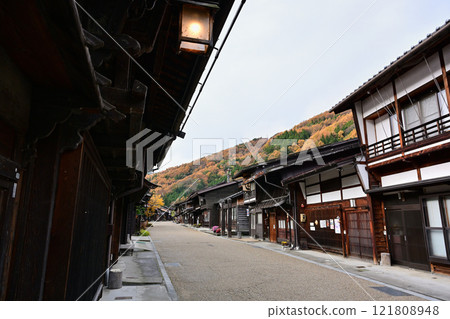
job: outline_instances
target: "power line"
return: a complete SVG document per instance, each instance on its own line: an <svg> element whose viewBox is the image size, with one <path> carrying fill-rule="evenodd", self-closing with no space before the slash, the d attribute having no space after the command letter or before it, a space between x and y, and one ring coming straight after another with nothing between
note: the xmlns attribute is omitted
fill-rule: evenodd
<svg viewBox="0 0 450 319"><path fill-rule="evenodd" d="M253 122L250 126L254 126L259 119L283 97L288 91L297 84L297 83L311 68L313 66L343 37L359 20L378 0L374 0L346 29L341 33L335 41L331 44L303 71L290 86L286 89L267 107Z"/></svg>

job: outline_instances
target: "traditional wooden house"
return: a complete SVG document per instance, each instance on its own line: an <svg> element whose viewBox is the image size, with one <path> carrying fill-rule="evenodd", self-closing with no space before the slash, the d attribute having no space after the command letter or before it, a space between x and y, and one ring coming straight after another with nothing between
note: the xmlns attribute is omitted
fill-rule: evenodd
<svg viewBox="0 0 450 319"><path fill-rule="evenodd" d="M250 235L250 215L249 210L244 203L243 191L240 191L227 197L223 198L218 202L220 227L222 235L227 234L230 238L233 233L240 235Z"/></svg>
<svg viewBox="0 0 450 319"><path fill-rule="evenodd" d="M354 139L292 154L284 159L274 160L247 168L238 173L236 177L243 176L244 194L244 202L249 202L251 215L251 235L256 238L268 239L273 242L288 242L292 247L309 248L317 248L339 253L345 256L356 256L366 258L375 258L373 227L373 221L369 206L369 201L362 186L362 180L367 180L367 173L360 168L361 152L358 140Z"/></svg>
<svg viewBox="0 0 450 319"><path fill-rule="evenodd" d="M282 180L282 184L289 187L291 199L295 207L300 229L298 233L298 243L301 249L313 248L343 254L341 255L373 259L377 262L375 239L373 231L374 220L370 208L368 195L364 191L363 182L368 176L360 162L361 158L361 152L358 140L354 139L317 148L317 158L312 161L304 162L286 178Z"/></svg>
<svg viewBox="0 0 450 319"><path fill-rule="evenodd" d="M230 181L229 182L225 182L199 190L189 196L189 198L194 204L194 209L192 213L194 216L194 224L199 224L204 227L211 228L214 226L219 226L219 209L218 202L223 198L231 194L233 194L239 191L239 186L237 181Z"/></svg>
<svg viewBox="0 0 450 319"><path fill-rule="evenodd" d="M450 96L448 75L450 68L450 21L406 52L336 105L331 111L340 112L350 109L352 110L360 141L364 149L369 180L366 191L371 195L373 211L375 221L374 230L378 243L377 252L390 252L393 263L402 264L410 267L450 273L450 221L448 205L450 201L450 123L449 106ZM386 229L381 221L386 220Z"/></svg>
<svg viewBox="0 0 450 319"><path fill-rule="evenodd" d="M243 177L242 186L244 194L244 204L247 205L251 215L250 222L250 235L255 238L268 239L273 242L294 241L294 225L293 218L291 214L292 210L287 189L281 185L282 174L286 174L294 168L291 167L286 170L281 170L285 167L283 166L281 160L277 159L248 167L235 174L235 178ZM289 156L288 161L291 165L295 156ZM270 171L270 179L268 174Z"/></svg>
<svg viewBox="0 0 450 319"><path fill-rule="evenodd" d="M192 212L194 211L194 204L192 200L188 199L184 200L184 201L177 204L178 217L180 217L182 223L187 224L193 225L194 223L194 216Z"/></svg>
<svg viewBox="0 0 450 319"><path fill-rule="evenodd" d="M234 1L203 1L202 11L215 18L209 24L213 27L209 41L193 44L180 33L180 15L186 13L182 2L156 1L150 8L148 1L122 1L118 0L72 1L41 0L28 2L0 0L0 140L0 300L90 300L100 298L106 269L118 256L120 242L125 239L127 225L134 222L134 207L152 186L145 181L144 169L157 167L164 158L173 139L184 136L182 130L187 117L186 110L198 84ZM127 142L131 139L138 143L136 155L143 155L128 166L127 159ZM138 135L141 131L153 134L151 139ZM191 8L201 2L188 1ZM193 54L200 49L202 54Z"/></svg>

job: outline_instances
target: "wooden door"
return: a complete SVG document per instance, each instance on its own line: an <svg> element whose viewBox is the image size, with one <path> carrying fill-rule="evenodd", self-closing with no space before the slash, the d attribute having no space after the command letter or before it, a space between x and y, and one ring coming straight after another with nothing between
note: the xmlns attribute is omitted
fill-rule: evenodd
<svg viewBox="0 0 450 319"><path fill-rule="evenodd" d="M270 241L273 242L277 242L277 223L276 214L274 213L270 213L269 222L270 225L269 232Z"/></svg>
<svg viewBox="0 0 450 319"><path fill-rule="evenodd" d="M395 208L387 208L386 211L388 237L391 254L392 262L415 268L428 270L429 266L424 237L422 218L420 208L412 209L397 207Z"/></svg>
<svg viewBox="0 0 450 319"><path fill-rule="evenodd" d="M346 212L347 234L347 238L348 252L350 256L364 257L369 258L373 258L373 249L371 232L370 221L370 216L368 211L361 211L357 212Z"/></svg>

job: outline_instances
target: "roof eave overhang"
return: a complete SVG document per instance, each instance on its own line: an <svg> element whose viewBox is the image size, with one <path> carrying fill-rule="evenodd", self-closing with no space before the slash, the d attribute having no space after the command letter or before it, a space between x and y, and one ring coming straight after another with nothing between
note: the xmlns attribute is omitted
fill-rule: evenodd
<svg viewBox="0 0 450 319"><path fill-rule="evenodd" d="M362 85L356 90L330 109L330 112L339 113L349 109L352 109L355 102L363 98L371 88L385 85L389 81L403 69L409 69L413 63L414 64L419 63L423 58L423 57L442 45L442 41L448 38L450 31L450 19L443 27L439 28L433 33L413 47L403 55L399 57L388 66L387 66L381 71Z"/></svg>

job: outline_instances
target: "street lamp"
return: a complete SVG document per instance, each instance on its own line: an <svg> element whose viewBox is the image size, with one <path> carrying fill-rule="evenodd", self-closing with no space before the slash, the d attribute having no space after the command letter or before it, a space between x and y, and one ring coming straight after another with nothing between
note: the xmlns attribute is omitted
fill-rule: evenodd
<svg viewBox="0 0 450 319"><path fill-rule="evenodd" d="M212 34L213 22L213 15L219 8L216 2L211 1L209 2L201 2L186 0L179 0L182 4L180 19L180 43L179 47L180 51L185 51L198 54L205 54L210 46L213 46Z"/></svg>

